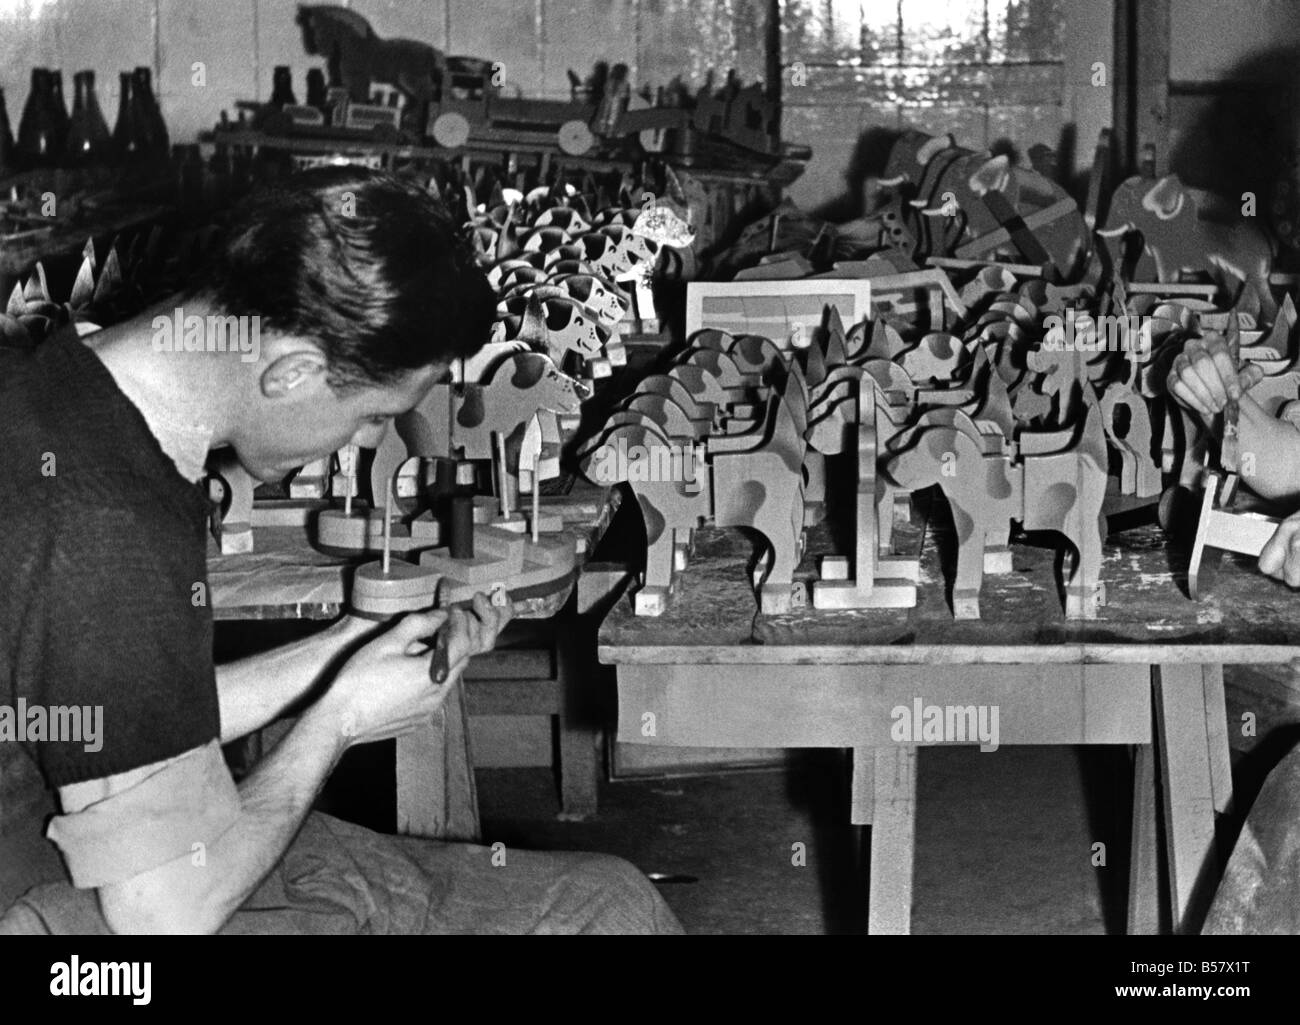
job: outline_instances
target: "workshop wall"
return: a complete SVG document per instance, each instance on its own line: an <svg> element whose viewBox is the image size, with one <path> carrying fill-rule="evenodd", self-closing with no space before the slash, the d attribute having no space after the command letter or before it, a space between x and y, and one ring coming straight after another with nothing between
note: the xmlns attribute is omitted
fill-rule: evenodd
<svg viewBox="0 0 1300 1025"><path fill-rule="evenodd" d="M1276 171L1283 150L1294 149L1297 137L1297 69L1300 65L1300 25L1293 0L1171 0L1169 24L1169 143L1172 168L1190 183L1230 193L1251 185L1249 178L1266 165Z"/></svg>
<svg viewBox="0 0 1300 1025"><path fill-rule="evenodd" d="M961 144L978 148L1008 137L1022 150L1038 142L1057 147L1064 168L1088 166L1098 131L1109 124L1111 101L1112 12L1110 3L1068 3L1064 0L900 0L896 3L859 3L855 0L785 0L783 18L783 58L787 66L785 131L788 138L813 145L815 160L790 193L798 202L812 204L857 183L843 181L861 133L872 126L917 128L933 133L952 132ZM1094 85L1094 63L1105 65L1104 84ZM1075 132L1062 136L1068 124Z"/></svg>
<svg viewBox="0 0 1300 1025"><path fill-rule="evenodd" d="M1111 60L1112 35L1110 3L1068 3L1064 0L905 0L865 3L854 0L782 0L785 137L813 146L814 159L790 195L810 207L841 193L860 133L868 127L913 125L934 132L952 130L964 145L986 145L1007 136L1023 147L1039 142L1060 146L1064 127L1076 125L1078 144L1064 152L1075 168L1087 166L1098 129L1110 122L1110 88L1092 84L1094 62ZM0 79L13 123L20 115L33 65L61 67L67 90L76 69L95 69L100 101L111 124L118 102L117 72L141 63L151 65L174 141L189 141L239 99L266 99L274 65L289 63L300 91L308 68L322 63L306 56L295 20L297 0L235 0L195 3L178 0L0 0ZM420 38L449 51L503 61L507 81L526 95L567 96L567 68L586 74L594 54L630 65L635 83L665 84L676 73L698 84L709 67L736 69L746 81L762 78L768 0L353 0L346 4L370 20L379 35ZM192 84L194 62L204 63L206 85Z"/></svg>

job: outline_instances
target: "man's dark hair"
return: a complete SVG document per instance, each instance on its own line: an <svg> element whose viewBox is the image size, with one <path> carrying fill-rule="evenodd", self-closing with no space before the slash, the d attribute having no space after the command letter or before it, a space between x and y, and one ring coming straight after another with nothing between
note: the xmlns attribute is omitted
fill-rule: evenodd
<svg viewBox="0 0 1300 1025"><path fill-rule="evenodd" d="M411 370L473 354L486 342L495 313L496 297L444 206L419 187L378 172L350 166L320 168L298 173L256 191L238 209L193 292L208 295L224 315L259 316L265 328L307 338L319 344L329 359L329 383L336 388L390 383Z"/></svg>

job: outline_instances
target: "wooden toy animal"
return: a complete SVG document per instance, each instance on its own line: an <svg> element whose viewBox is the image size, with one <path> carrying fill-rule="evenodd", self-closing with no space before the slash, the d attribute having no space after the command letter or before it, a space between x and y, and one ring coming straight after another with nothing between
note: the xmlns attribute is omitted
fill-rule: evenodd
<svg viewBox="0 0 1300 1025"><path fill-rule="evenodd" d="M811 425L809 432L810 445L826 455L839 454L851 444L857 455L857 484L854 505L855 542L852 557L835 556L822 559L821 578L813 584L812 601L816 608L864 608L909 607L915 605L919 560L882 559L881 550L889 551L889 541L881 539L880 523L893 524L894 490L877 484L878 424L883 421L888 430L894 427L887 417L876 412L876 401L883 398L873 378L861 373L853 393L839 403L839 407L852 406L841 424L832 416L833 429L823 432Z"/></svg>
<svg viewBox="0 0 1300 1025"><path fill-rule="evenodd" d="M428 102L443 82L446 64L442 53L425 42L408 39L383 39L378 37L366 19L351 9L330 5L299 5L296 21L301 28L304 48L309 55L323 57L328 61L330 81L345 86L353 103L369 103L372 82L380 81L392 84L406 96L408 109L418 118L423 118ZM423 131L423 119L415 122Z"/></svg>
<svg viewBox="0 0 1300 1025"><path fill-rule="evenodd" d="M799 399L791 382L783 394L770 396L762 442L751 447L748 436L714 436L705 442L706 457L711 466L715 525L749 527L763 535L769 547L755 568L754 579L759 591L759 609L763 614L778 614L807 599L803 587L794 587L793 574L803 552L804 500L802 469L807 446L805 438L806 422L799 423Z"/></svg>
<svg viewBox="0 0 1300 1025"><path fill-rule="evenodd" d="M1133 280L1177 281L1180 270L1205 270L1230 280L1251 285L1260 297L1265 315L1271 319L1276 310L1268 280L1274 253L1270 239L1252 219L1241 219L1230 225L1203 218L1197 193L1185 187L1175 174L1153 181L1135 176L1121 183L1112 196L1103 237L1120 237L1140 233L1143 252L1133 272Z"/></svg>
<svg viewBox="0 0 1300 1025"><path fill-rule="evenodd" d="M521 434L530 419L539 413L575 414L590 393L586 385L560 372L548 357L531 351L506 357L498 363L487 383L436 384L419 406L395 419L393 431L388 433L376 451L371 473L371 494L381 498L393 476L407 459L415 457L433 458L454 456L459 450L463 459L491 459L495 457L494 436L511 439Z"/></svg>
<svg viewBox="0 0 1300 1025"><path fill-rule="evenodd" d="M633 608L636 615L662 615L674 585L675 552L689 544L690 533L712 517L712 488L709 473L696 473L693 480L670 479L674 476L686 477L686 473L672 474L672 454L682 448L644 419L640 422L618 423L601 437L599 444L587 450L581 462L584 475L594 482L609 483L628 480L642 514L646 538L646 564L640 588L633 594Z"/></svg>
<svg viewBox="0 0 1300 1025"><path fill-rule="evenodd" d="M1088 402L1081 423L1072 431L1048 432L1036 440L1032 432L1021 432L1019 457L988 452L980 436L964 426L927 426L917 433L911 445L891 458L886 471L897 484L914 490L938 484L950 503L958 542L958 566L953 588L953 610L956 618L980 618L979 595L983 576L985 545L989 536L1005 537L1006 523L1017 519L1026 530L1052 530L1063 534L1078 553L1066 582L1066 616L1073 619L1094 618L1105 597L1100 578L1105 521L1101 511L1107 482L1107 449L1099 411L1094 398Z"/></svg>

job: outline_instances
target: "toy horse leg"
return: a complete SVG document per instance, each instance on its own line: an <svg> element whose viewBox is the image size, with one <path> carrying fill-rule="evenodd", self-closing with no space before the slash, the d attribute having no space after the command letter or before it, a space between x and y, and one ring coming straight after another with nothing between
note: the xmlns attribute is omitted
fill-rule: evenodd
<svg viewBox="0 0 1300 1025"><path fill-rule="evenodd" d="M1104 586L1101 581L1103 539L1105 535L1105 518L1099 516L1093 520L1083 517L1083 536L1066 535L1079 553L1066 583L1066 618L1071 619L1096 619L1098 608L1105 603Z"/></svg>
<svg viewBox="0 0 1300 1025"><path fill-rule="evenodd" d="M793 538L768 535L765 531L765 537L771 545L771 555L767 562L767 572L760 588L759 602L761 614L769 615L787 612L795 605L793 575L799 560L799 535Z"/></svg>
<svg viewBox="0 0 1300 1025"><path fill-rule="evenodd" d="M969 530L959 528L957 572L954 580L952 600L954 619L980 619L979 599L984 569L985 533L968 520Z"/></svg>
<svg viewBox="0 0 1300 1025"><path fill-rule="evenodd" d="M643 585L633 596L633 607L635 615L654 616L662 615L665 610L673 579L674 543L674 531L665 529L659 537L647 546L647 559Z"/></svg>
<svg viewBox="0 0 1300 1025"><path fill-rule="evenodd" d="M821 521L825 515L826 487L826 458L821 453L810 450L805 454L803 466L805 477L803 522L810 527Z"/></svg>
<svg viewBox="0 0 1300 1025"><path fill-rule="evenodd" d="M680 572L686 569L693 550L693 531L689 528L673 528L673 567L676 572Z"/></svg>

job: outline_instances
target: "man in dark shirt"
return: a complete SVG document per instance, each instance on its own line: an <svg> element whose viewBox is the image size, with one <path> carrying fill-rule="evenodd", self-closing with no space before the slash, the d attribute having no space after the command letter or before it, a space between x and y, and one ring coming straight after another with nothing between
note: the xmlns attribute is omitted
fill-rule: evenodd
<svg viewBox="0 0 1300 1025"><path fill-rule="evenodd" d="M261 931L452 932L679 931L677 924L645 877L624 862L599 856L507 852L503 864L485 848L383 836L309 811L324 781L350 745L390 738L428 723L471 656L489 650L510 614L478 596L472 610L408 614L386 630L349 616L318 636L259 657L215 668L205 574L204 500L197 486L208 449L229 446L253 476L270 481L348 444L375 447L390 419L417 404L454 358L474 353L486 337L494 309L493 294L442 209L420 190L368 172L336 168L310 173L250 201L227 233L210 268L188 293L129 322L80 339L69 330L26 354L0 351L0 649L0 705L31 709L79 708L103 716L95 740L27 736L27 746L60 805L45 834L59 849L71 880L33 889L0 920L0 931L237 932ZM219 749L314 696L280 744L236 787ZM187 340L188 327L212 317L258 318L237 345L213 344L211 330ZM428 639L441 628L447 630L453 673L444 687L430 683Z"/></svg>

